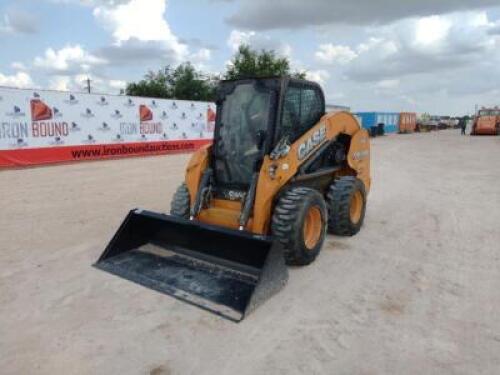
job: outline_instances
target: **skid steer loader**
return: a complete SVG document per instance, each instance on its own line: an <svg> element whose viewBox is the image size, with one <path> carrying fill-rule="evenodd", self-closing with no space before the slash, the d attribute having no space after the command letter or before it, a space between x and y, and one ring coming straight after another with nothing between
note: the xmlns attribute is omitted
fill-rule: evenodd
<svg viewBox="0 0 500 375"><path fill-rule="evenodd" d="M369 135L348 112L325 114L324 93L316 83L288 78L260 78L221 82L218 88L216 121L213 144L200 149L192 155L186 170L185 181L178 188L171 203L170 216L138 209L131 211L95 265L99 268L161 292L168 294L233 320L238 321L283 287L288 277L286 265L307 265L314 261L321 249L327 231L337 235L352 236L359 231L364 219L367 195L370 188L370 152Z"/></svg>

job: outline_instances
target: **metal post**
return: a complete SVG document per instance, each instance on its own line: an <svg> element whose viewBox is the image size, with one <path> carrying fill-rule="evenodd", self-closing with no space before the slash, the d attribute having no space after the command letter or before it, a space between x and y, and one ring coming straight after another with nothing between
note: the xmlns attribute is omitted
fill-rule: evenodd
<svg viewBox="0 0 500 375"><path fill-rule="evenodd" d="M88 76L86 80L85 80L87 87L87 91L90 95L91 92L91 88L90 83L91 81L89 77Z"/></svg>

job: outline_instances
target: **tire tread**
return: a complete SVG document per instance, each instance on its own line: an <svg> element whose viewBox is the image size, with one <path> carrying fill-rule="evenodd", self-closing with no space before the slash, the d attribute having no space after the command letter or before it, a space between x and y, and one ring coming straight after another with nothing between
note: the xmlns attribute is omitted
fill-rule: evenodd
<svg viewBox="0 0 500 375"><path fill-rule="evenodd" d="M321 248L326 230L327 211L325 202L321 194L313 189L302 187L294 187L282 194L276 205L271 222L271 231L273 235L285 248L285 260L288 265L306 265L311 263L315 259ZM303 221L302 216L307 206L311 200L319 201L322 205L325 225L325 229L315 251L303 251L297 240L297 234L303 230L301 226Z"/></svg>
<svg viewBox="0 0 500 375"><path fill-rule="evenodd" d="M190 195L186 184L182 183L177 189L172 199L171 204L170 213L171 215L185 218L189 218L190 210Z"/></svg>
<svg viewBox="0 0 500 375"><path fill-rule="evenodd" d="M363 183L355 177L351 176L344 176L337 179L330 187L326 196L326 199L329 210L328 231L334 234L344 236L352 236L359 232L363 222L366 208L366 195ZM362 215L360 221L356 224L352 223L350 217L350 209L351 195L357 190L361 190L364 202Z"/></svg>

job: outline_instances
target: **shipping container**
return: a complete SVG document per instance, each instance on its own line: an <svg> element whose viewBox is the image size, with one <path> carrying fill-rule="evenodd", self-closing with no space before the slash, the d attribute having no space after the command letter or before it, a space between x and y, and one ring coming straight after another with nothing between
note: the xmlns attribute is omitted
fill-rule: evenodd
<svg viewBox="0 0 500 375"><path fill-rule="evenodd" d="M399 118L400 114L395 112L357 112L354 114L361 118L362 127L369 130L373 127L377 127L383 123L384 133L394 133L398 131L399 127Z"/></svg>
<svg viewBox="0 0 500 375"><path fill-rule="evenodd" d="M401 112L399 118L399 130L398 128L399 133L410 133L414 132L416 128L417 118L416 113L405 112Z"/></svg>

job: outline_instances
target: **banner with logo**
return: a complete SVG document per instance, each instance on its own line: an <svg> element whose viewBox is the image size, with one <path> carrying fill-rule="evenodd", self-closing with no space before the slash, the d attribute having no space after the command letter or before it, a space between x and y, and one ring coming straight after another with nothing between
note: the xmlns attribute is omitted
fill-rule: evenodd
<svg viewBox="0 0 500 375"><path fill-rule="evenodd" d="M43 90L32 90L0 88L0 167L25 166L59 162L160 154L192 151L212 141L215 118L215 104L206 102L157 99L137 97L73 93Z"/></svg>

